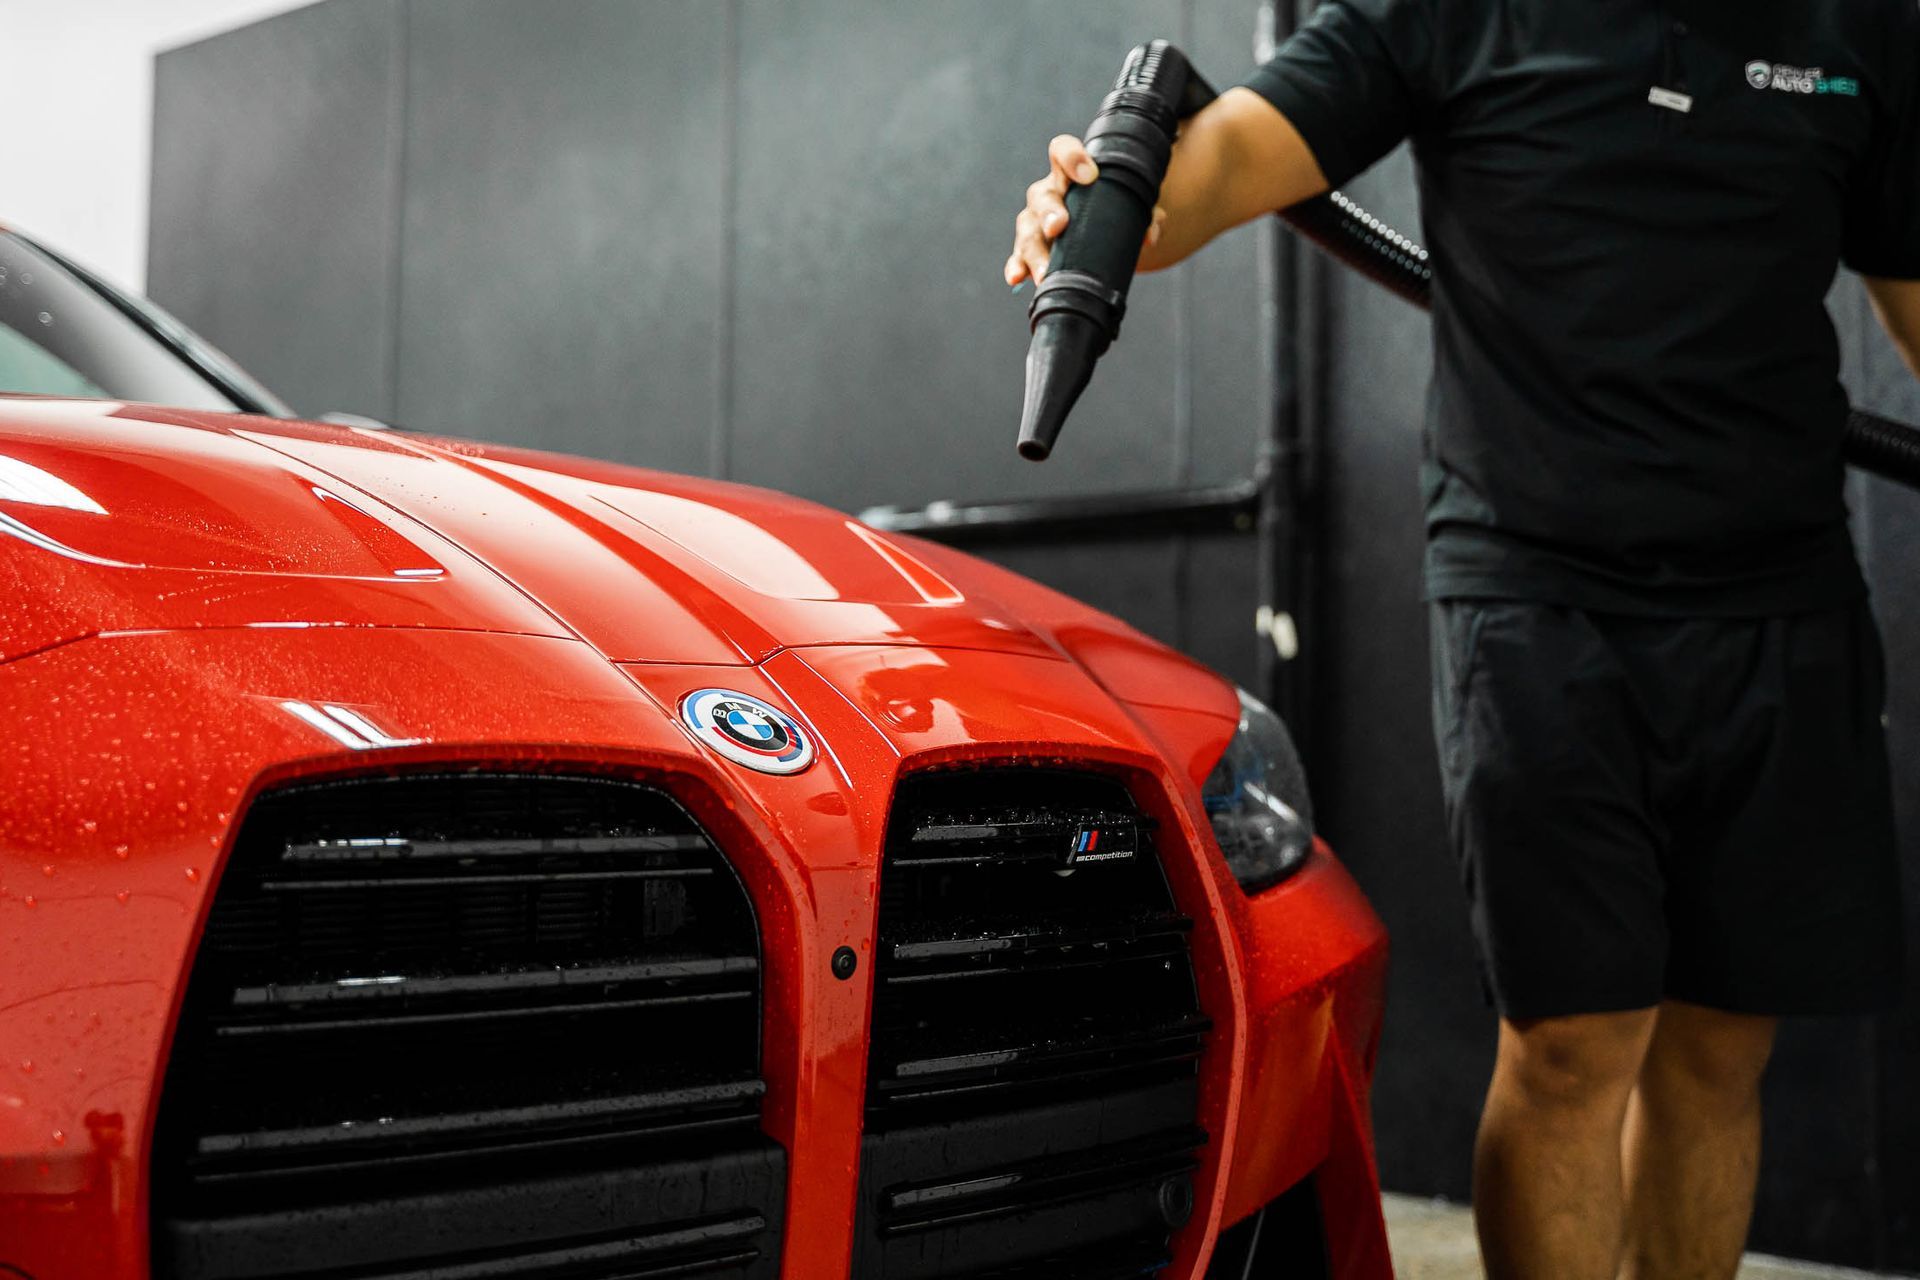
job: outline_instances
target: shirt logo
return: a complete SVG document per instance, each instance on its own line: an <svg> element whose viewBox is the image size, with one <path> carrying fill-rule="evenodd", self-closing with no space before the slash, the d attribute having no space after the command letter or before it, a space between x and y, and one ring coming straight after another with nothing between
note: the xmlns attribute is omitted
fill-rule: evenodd
<svg viewBox="0 0 1920 1280"><path fill-rule="evenodd" d="M1745 74L1748 85L1757 90L1771 90L1808 95L1832 95L1858 97L1860 90L1859 80L1851 77L1828 76L1822 67L1805 68L1755 59L1746 64Z"/></svg>
<svg viewBox="0 0 1920 1280"><path fill-rule="evenodd" d="M780 775L799 773L813 762L815 751L811 739L793 718L762 701L729 689L702 689L686 696L680 709L684 723L702 743L729 760L761 772Z"/></svg>

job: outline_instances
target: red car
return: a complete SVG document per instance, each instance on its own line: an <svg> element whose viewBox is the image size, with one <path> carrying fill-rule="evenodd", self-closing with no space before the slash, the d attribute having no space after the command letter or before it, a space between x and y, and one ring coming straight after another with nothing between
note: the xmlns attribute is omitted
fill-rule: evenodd
<svg viewBox="0 0 1920 1280"><path fill-rule="evenodd" d="M759 489L359 425L304 422L175 323L17 235L0 231L0 508L0 782L0 1276L32 1280L841 1278L1388 1277L1367 1113L1387 951L1382 925L1312 827L1298 760L1279 720L1228 682L1111 618L984 562Z"/></svg>

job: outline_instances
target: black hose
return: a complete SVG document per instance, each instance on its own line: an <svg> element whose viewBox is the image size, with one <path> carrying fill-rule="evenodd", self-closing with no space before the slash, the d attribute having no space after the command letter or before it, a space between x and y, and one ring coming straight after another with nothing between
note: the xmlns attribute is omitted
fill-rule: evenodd
<svg viewBox="0 0 1920 1280"><path fill-rule="evenodd" d="M1337 260L1414 305L1428 310L1431 300L1431 270L1427 251L1336 191L1283 210L1280 216L1304 237ZM1843 442L1843 457L1855 468L1920 489L1920 429L1855 408L1850 410Z"/></svg>
<svg viewBox="0 0 1920 1280"><path fill-rule="evenodd" d="M1391 228L1338 191L1305 201L1282 211L1280 216L1298 232L1328 255L1419 308L1430 309L1432 272L1427 250Z"/></svg>
<svg viewBox="0 0 1920 1280"><path fill-rule="evenodd" d="M1843 449L1847 462L1858 469L1914 487L1920 487L1920 431L1909 425L1855 408L1850 410Z"/></svg>

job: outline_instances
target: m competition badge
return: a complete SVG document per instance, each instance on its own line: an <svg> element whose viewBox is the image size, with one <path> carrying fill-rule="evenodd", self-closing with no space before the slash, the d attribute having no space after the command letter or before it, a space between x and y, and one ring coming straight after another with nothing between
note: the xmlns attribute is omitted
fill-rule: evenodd
<svg viewBox="0 0 1920 1280"><path fill-rule="evenodd" d="M686 695L681 704L682 720L699 740L725 758L749 768L775 775L795 774L807 768L816 756L812 740L792 717L760 700L732 690L709 688Z"/></svg>

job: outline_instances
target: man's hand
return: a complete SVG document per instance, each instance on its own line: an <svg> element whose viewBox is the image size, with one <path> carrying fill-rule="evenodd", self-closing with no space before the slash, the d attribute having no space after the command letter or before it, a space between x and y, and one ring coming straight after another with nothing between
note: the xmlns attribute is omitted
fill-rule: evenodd
<svg viewBox="0 0 1920 1280"><path fill-rule="evenodd" d="M1326 191L1329 187L1318 164L1294 126L1263 97L1245 88L1233 88L1183 124L1142 250L1140 269L1151 272L1177 263L1226 230ZM1043 279L1054 242L1069 222L1064 197L1073 185L1086 185L1097 179L1097 168L1079 138L1061 134L1049 144L1049 173L1028 187L1026 206L1016 218L1014 250L1004 266L1004 277L1011 286Z"/></svg>
<svg viewBox="0 0 1920 1280"><path fill-rule="evenodd" d="M1070 216L1064 200L1071 185L1089 185L1098 178L1098 169L1080 139L1065 134L1054 137L1048 148L1050 172L1027 188L1027 205L1016 218L1014 250L1003 271L1008 285L1017 286L1028 278L1037 283L1044 277L1054 242L1067 225ZM1165 218L1165 209L1157 206L1145 242L1149 247L1159 239Z"/></svg>

